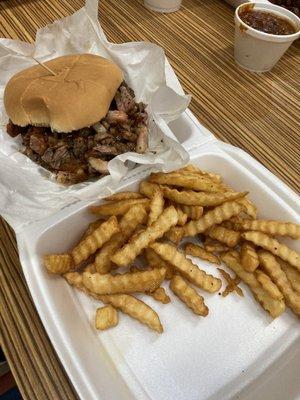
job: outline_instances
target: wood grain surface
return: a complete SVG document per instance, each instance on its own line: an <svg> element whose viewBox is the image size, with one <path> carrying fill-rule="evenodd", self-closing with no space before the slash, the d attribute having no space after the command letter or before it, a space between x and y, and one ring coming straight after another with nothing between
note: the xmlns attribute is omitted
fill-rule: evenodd
<svg viewBox="0 0 300 400"><path fill-rule="evenodd" d="M300 58L300 40L294 44L272 72L261 75L248 73L235 65L233 61L233 10L220 0L184 0L180 11L169 15L161 15L144 9L142 0L121 1L117 0L101 0L100 20L110 41L117 42L140 40L152 41L163 47L185 90L193 95L191 109L200 121L222 140L238 146L250 153L295 190L299 191L299 172ZM76 394L65 373L45 332L31 299L22 274L14 234L3 220L0 226L0 312L0 340L24 399L76 399ZM83 0L1 0L0 5L0 36L32 42L37 29L57 19L71 14L83 5Z"/></svg>

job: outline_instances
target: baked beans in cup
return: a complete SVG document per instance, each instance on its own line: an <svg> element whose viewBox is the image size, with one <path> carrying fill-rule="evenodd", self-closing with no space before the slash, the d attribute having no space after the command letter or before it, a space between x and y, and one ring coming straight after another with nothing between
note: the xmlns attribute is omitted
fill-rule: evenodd
<svg viewBox="0 0 300 400"><path fill-rule="evenodd" d="M288 10L270 3L248 3L238 6L235 12L235 44L234 55L236 63L243 68L253 72L266 72L272 69L294 41L300 37L300 18Z"/></svg>

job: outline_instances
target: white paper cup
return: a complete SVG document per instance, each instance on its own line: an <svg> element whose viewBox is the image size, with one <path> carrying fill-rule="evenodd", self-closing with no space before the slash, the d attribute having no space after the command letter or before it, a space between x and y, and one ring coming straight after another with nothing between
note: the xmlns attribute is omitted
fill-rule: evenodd
<svg viewBox="0 0 300 400"><path fill-rule="evenodd" d="M278 61L292 43L292 42L300 37L300 18L293 13L283 8L270 3L247 3L239 6L235 12L235 46L234 53L235 61L242 67L253 72L265 72L270 70ZM251 7L251 4L255 10L261 10L275 14L289 20L296 29L296 33L289 35L277 35L265 33L257 30L244 23L239 16L239 12L243 10L246 7Z"/></svg>
<svg viewBox="0 0 300 400"><path fill-rule="evenodd" d="M177 11L180 7L182 2L182 0L145 0L144 3L145 7L146 7L154 11L162 13L169 13Z"/></svg>

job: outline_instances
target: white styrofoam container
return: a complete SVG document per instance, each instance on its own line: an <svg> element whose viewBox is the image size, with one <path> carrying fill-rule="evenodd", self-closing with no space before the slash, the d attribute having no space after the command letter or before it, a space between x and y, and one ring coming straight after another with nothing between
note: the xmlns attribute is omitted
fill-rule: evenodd
<svg viewBox="0 0 300 400"><path fill-rule="evenodd" d="M125 399L152 400L195 400L258 399L268 400L297 399L300 395L300 385L298 373L300 365L300 333L298 320L290 311L273 321L254 299L247 288L242 284L246 298L240 298L233 294L225 298L216 295L204 294L210 312L208 318L200 318L191 312L175 297L170 304L163 305L148 297L139 295L159 313L165 332L159 335L125 315L121 315L119 325L110 331L98 333L92 326L97 302L68 286L62 278L48 275L42 264L42 255L51 252L62 252L74 245L92 218L87 211L87 204L75 204L34 225L27 226L17 237L21 261L28 286L40 316L51 340L80 398L84 400L121 400ZM221 173L226 181L238 190L249 190L252 198L259 207L261 217L288 220L300 223L300 205L298 196L255 160L241 150L218 141L187 111L170 126L177 138L191 154L191 161L205 169ZM136 189L139 181L149 174L149 169L142 167L134 171L123 180L119 191ZM214 266L202 261L201 266L211 273L218 274ZM294 241L284 240L296 249ZM291 383L287 389L282 378Z"/></svg>

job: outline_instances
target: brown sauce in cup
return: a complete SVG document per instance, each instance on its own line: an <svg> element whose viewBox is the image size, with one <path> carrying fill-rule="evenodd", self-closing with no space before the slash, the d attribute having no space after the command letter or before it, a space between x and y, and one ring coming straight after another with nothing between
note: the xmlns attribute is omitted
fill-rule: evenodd
<svg viewBox="0 0 300 400"><path fill-rule="evenodd" d="M295 27L287 19L277 15L270 12L260 10L248 9L243 9L239 14L239 16L244 23L253 28L257 30L261 31L265 33L277 35L288 35L296 33Z"/></svg>

